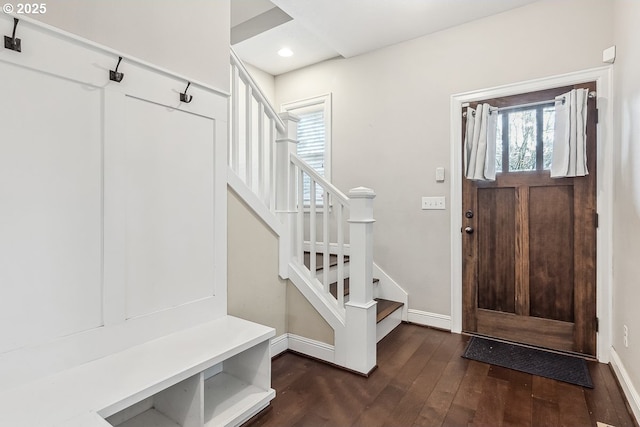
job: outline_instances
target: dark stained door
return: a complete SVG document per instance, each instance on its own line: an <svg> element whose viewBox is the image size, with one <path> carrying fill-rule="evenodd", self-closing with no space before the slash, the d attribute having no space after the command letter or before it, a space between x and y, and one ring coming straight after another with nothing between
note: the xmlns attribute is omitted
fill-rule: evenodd
<svg viewBox="0 0 640 427"><path fill-rule="evenodd" d="M585 177L551 179L549 170L544 169L548 148L543 148L542 134L549 131L541 121L537 121L537 137L536 166L531 170L510 170L510 163L522 161L515 154L519 141L509 143L502 149L502 173L498 173L495 182L480 182L463 179L463 331L470 332L543 347L595 356L596 352L596 138L597 112L594 98L588 101L587 150L589 175ZM596 91L594 82L527 94L484 101L499 108L548 100L579 86ZM502 134L507 140L511 122L502 113ZM537 106L538 114L543 114L544 106ZM522 155L523 159L534 154L530 152ZM515 109L508 114L519 112Z"/></svg>

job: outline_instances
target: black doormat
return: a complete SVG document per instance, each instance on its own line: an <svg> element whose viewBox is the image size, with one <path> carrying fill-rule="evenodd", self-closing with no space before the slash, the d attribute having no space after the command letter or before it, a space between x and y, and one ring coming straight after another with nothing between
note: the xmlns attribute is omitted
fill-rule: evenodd
<svg viewBox="0 0 640 427"><path fill-rule="evenodd" d="M472 337L468 344L462 357L531 374L590 388L594 388L585 359L580 358L498 341L477 337Z"/></svg>

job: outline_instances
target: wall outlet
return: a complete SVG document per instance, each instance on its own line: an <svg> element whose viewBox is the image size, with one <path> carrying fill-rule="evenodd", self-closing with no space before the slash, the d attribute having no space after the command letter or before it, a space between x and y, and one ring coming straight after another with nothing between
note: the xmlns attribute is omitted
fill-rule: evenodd
<svg viewBox="0 0 640 427"><path fill-rule="evenodd" d="M445 196L439 196L437 197L422 197L422 210L442 210L446 209Z"/></svg>
<svg viewBox="0 0 640 427"><path fill-rule="evenodd" d="M623 325L623 342L624 346L628 348L629 344L629 339L628 335L629 335L628 327L627 325Z"/></svg>

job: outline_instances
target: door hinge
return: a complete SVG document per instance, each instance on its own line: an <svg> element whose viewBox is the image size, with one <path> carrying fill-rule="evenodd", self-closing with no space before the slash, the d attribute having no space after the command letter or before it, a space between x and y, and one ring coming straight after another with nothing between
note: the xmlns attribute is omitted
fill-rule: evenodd
<svg viewBox="0 0 640 427"><path fill-rule="evenodd" d="M595 228L599 228L599 215L600 214L596 213L594 215L594 220Z"/></svg>
<svg viewBox="0 0 640 427"><path fill-rule="evenodd" d="M595 328L596 332L599 332L599 319L597 316L595 319Z"/></svg>
<svg viewBox="0 0 640 427"><path fill-rule="evenodd" d="M596 108L595 121L596 124L600 123L599 122L599 109Z"/></svg>

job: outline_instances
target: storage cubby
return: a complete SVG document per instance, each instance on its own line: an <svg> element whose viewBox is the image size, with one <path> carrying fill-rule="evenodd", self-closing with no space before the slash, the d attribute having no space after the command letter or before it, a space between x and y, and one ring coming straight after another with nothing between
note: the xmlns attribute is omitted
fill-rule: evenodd
<svg viewBox="0 0 640 427"><path fill-rule="evenodd" d="M276 393L270 388L270 376L271 368L269 352L269 341L265 341L232 357L204 372L204 423L206 427L238 425L250 418L266 406Z"/></svg>
<svg viewBox="0 0 640 427"><path fill-rule="evenodd" d="M105 419L114 427L202 427L201 403L202 387L202 374L200 373L176 384Z"/></svg>
<svg viewBox="0 0 640 427"><path fill-rule="evenodd" d="M201 371L178 383L161 390L149 397L136 402L106 418L107 422L114 427L205 427L238 426L266 407L276 395L270 384L271 374L270 341L266 338L252 345L244 344L225 352L225 341L219 342L221 354L209 363L201 366Z"/></svg>

